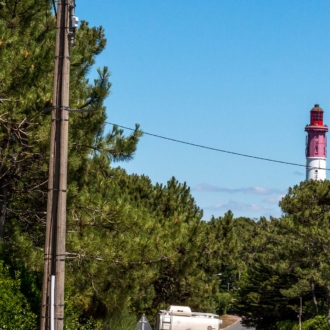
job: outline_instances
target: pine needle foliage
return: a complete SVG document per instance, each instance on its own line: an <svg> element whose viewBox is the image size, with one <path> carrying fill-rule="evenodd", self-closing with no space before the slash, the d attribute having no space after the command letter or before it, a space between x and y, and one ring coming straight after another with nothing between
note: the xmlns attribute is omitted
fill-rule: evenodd
<svg viewBox="0 0 330 330"><path fill-rule="evenodd" d="M212 236L207 224L202 221L202 212L191 196L189 187L173 178L166 184L153 184L147 176L129 175L121 169L112 167L115 162L131 160L136 152L138 142L143 134L138 124L130 135L125 135L124 131L116 126L110 131L106 130L106 112L104 101L109 95L111 86L109 67L97 69L97 78L90 83L88 76L95 63L96 56L102 52L107 44L103 27L91 27L84 20L77 31L75 42L71 49L70 109L87 109L88 113L71 113L69 123L69 148L67 226L66 299L66 328L95 329L106 320L113 320L113 327L129 327L119 322L134 319L119 314L123 309L140 316L143 312L152 318L158 310L172 304L190 305L194 310L214 311L215 307L213 296L217 293L218 279L208 271L217 268L217 260L222 254L214 252L210 257L208 247ZM42 0L7 0L0 3L0 77L0 257L10 269L12 275L17 270L29 275L31 290L25 291L27 302L36 310L35 302L39 299L40 291L32 289L39 285L42 272L47 192L50 128L50 118L52 99L53 61L55 42L55 19L50 2ZM113 315L119 315L117 324ZM207 264L206 260L212 264L211 269Z"/></svg>

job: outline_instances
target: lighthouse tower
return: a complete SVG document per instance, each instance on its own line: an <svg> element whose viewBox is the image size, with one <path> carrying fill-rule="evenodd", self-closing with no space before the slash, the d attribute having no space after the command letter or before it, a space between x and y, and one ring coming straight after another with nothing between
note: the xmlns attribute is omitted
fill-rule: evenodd
<svg viewBox="0 0 330 330"><path fill-rule="evenodd" d="M305 126L305 130L308 134L306 138L306 180L326 180L326 149L327 145L326 132L328 132L328 127L323 124L323 110L316 103L314 107L310 112L310 124Z"/></svg>

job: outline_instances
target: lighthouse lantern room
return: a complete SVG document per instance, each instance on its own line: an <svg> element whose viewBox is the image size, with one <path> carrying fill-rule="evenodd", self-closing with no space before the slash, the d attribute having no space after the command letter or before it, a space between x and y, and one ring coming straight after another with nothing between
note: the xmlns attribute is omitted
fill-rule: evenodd
<svg viewBox="0 0 330 330"><path fill-rule="evenodd" d="M316 103L314 107L310 112L310 124L305 126L305 131L307 132L306 143L306 180L326 180L326 149L327 145L326 132L328 132L328 126L323 124L323 110Z"/></svg>

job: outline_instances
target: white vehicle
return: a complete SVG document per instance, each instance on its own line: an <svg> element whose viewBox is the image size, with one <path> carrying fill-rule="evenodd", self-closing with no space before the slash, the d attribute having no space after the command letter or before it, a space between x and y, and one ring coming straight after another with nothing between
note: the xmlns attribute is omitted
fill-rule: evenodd
<svg viewBox="0 0 330 330"><path fill-rule="evenodd" d="M155 330L219 330L222 322L218 315L209 313L192 312L190 308L185 306L170 306L167 310L163 310L159 311L156 321Z"/></svg>

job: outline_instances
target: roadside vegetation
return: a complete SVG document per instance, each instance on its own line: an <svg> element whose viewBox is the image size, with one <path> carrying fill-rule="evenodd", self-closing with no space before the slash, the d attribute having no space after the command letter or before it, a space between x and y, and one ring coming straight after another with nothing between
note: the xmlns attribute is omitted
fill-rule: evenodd
<svg viewBox="0 0 330 330"><path fill-rule="evenodd" d="M110 71L107 67L98 69L98 78L91 82L87 78L89 71L94 69L95 59L106 46L105 31L100 27L90 27L87 22L82 22L76 36L76 42L71 51L71 108L94 110L90 114L70 113L70 120L67 227L66 298L66 329L132 329L142 314L146 315L152 325L157 311L171 304L188 305L195 311L216 312L220 314L233 313L243 316L243 323L262 329L296 329L300 298L303 306L303 329L327 329L330 312L330 226L329 222L330 200L330 182L304 182L288 190L287 194L280 203L283 213L281 218L259 219L235 218L230 210L222 217L204 221L202 211L196 204L187 185L171 177L166 185L152 183L147 176L129 175L119 167L120 162L132 160L143 133L138 126L127 136L118 126L108 130L103 102L110 92ZM50 130L50 115L55 37L55 19L48 1L24 0L0 2L0 296L0 329L38 329L42 278Z"/></svg>

